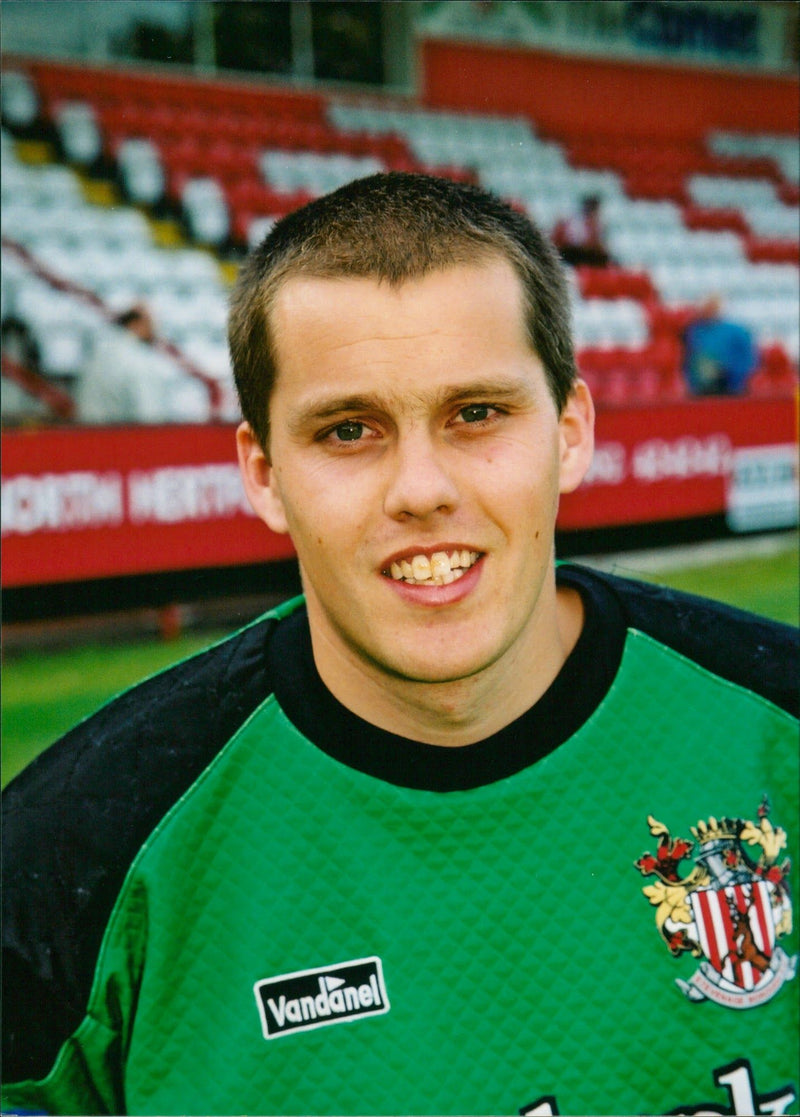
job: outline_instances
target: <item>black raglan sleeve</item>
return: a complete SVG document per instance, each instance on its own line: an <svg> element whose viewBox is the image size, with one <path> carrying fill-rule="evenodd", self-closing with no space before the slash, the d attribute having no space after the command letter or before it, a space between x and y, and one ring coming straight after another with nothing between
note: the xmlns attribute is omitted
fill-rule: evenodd
<svg viewBox="0 0 800 1117"><path fill-rule="evenodd" d="M644 582L571 566L569 576L580 580L601 580L616 596L628 627L642 631L718 676L758 694L797 717L800 712L800 634L797 629L712 600Z"/></svg>
<svg viewBox="0 0 800 1117"><path fill-rule="evenodd" d="M129 867L148 835L270 691L265 650L271 623L260 622L228 640L134 687L68 733L13 780L3 794L3 950L2 983L3 1077L6 1082L40 1078L47 1074L60 1047L83 1019L104 929Z"/></svg>

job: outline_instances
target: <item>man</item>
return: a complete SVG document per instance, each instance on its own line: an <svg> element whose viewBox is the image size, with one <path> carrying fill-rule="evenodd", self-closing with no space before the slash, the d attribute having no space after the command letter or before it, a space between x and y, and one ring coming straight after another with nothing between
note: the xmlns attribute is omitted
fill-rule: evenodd
<svg viewBox="0 0 800 1117"><path fill-rule="evenodd" d="M553 562L558 495L578 485L591 457L592 403L574 368L565 285L555 252L523 217L481 191L420 175L380 175L348 185L282 220L242 269L232 305L230 342L245 420L237 434L243 481L257 514L296 544L305 594L223 643L123 695L52 748L8 790L6 1020L8 1105L56 1112L167 1113L485 1113L788 1112L797 1096L795 966L785 847L797 842L795 641L790 630L717 605Z"/></svg>
<svg viewBox="0 0 800 1117"><path fill-rule="evenodd" d="M144 305L136 305L116 316L110 325L99 331L87 364L78 380L75 392L77 415L82 424L99 424L151 422L163 419L163 393L154 377L153 365L158 359L152 347L156 337L152 316Z"/></svg>
<svg viewBox="0 0 800 1117"><path fill-rule="evenodd" d="M722 300L717 296L712 296L700 304L684 330L684 371L691 392L696 395L741 395L746 391L749 379L759 364L759 352L751 331L743 324L729 320L723 314Z"/></svg>
<svg viewBox="0 0 800 1117"><path fill-rule="evenodd" d="M610 258L605 242L605 238L601 215L601 198L595 194L582 199L580 211L558 221L552 233L554 242L558 248L562 258L565 262L574 266L584 265L602 267L609 265Z"/></svg>

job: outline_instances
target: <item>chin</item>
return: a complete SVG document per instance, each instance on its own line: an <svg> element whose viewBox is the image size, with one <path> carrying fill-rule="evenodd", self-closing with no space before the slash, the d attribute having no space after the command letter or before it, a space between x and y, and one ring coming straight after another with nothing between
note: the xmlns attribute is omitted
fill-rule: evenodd
<svg viewBox="0 0 800 1117"><path fill-rule="evenodd" d="M475 656L474 648L469 657L457 656L448 657L425 655L403 657L385 665L385 669L399 678L422 684L453 684L472 677L493 663L497 657L488 655L484 656Z"/></svg>

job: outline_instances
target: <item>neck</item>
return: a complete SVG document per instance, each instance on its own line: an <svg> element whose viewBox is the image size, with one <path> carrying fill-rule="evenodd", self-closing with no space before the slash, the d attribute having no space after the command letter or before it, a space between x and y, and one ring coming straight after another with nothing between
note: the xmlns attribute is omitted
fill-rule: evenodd
<svg viewBox="0 0 800 1117"><path fill-rule="evenodd" d="M439 682L419 681L395 676L348 654L348 649L332 637L324 626L314 624L309 611L314 659L321 678L336 699L365 721L402 737L437 746L456 747L475 743L496 733L531 708L551 685L577 641L583 625L583 606L578 592L569 588L554 589L551 600L528 633L496 661L469 677Z"/></svg>

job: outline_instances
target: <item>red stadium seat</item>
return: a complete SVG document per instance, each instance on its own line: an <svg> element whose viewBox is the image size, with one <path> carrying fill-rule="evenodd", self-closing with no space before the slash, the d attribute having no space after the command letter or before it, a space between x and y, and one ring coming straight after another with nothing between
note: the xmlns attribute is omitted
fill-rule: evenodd
<svg viewBox="0 0 800 1117"><path fill-rule="evenodd" d="M729 230L737 233L742 236L749 235L750 229L741 211L731 208L710 209L691 204L685 207L683 212L684 222L689 229L704 230Z"/></svg>
<svg viewBox="0 0 800 1117"><path fill-rule="evenodd" d="M796 206L800 204L800 184L792 182L781 182L777 187L778 196L785 205Z"/></svg>
<svg viewBox="0 0 800 1117"><path fill-rule="evenodd" d="M222 139L216 139L207 149L205 160L207 173L223 182L236 181L258 173L258 147L237 145Z"/></svg>
<svg viewBox="0 0 800 1117"><path fill-rule="evenodd" d="M608 267L594 267L582 265L575 269L582 298L601 298L606 299L627 298L645 302L656 298L656 292L648 275L641 271L632 271L612 266Z"/></svg>
<svg viewBox="0 0 800 1117"><path fill-rule="evenodd" d="M668 307L659 303L653 303L648 306L648 317L651 335L654 340L680 338L684 331L695 314L694 308L690 306Z"/></svg>
<svg viewBox="0 0 800 1117"><path fill-rule="evenodd" d="M800 241L775 240L751 236L747 236L744 240L744 246L750 262L800 264Z"/></svg>
<svg viewBox="0 0 800 1117"><path fill-rule="evenodd" d="M782 345L765 346L761 351L759 367L750 379L748 386L748 394L762 397L767 396L794 397L798 389L798 372Z"/></svg>
<svg viewBox="0 0 800 1117"><path fill-rule="evenodd" d="M172 199L178 200L188 179L207 175L207 156L203 147L196 139L187 136L177 140L164 136L159 145L161 157L167 179L167 192Z"/></svg>
<svg viewBox="0 0 800 1117"><path fill-rule="evenodd" d="M283 193L266 186L254 176L225 184L226 199L231 215L231 229L233 238L239 243L246 244L250 223L255 219L265 217L281 218L311 200L310 195L305 192Z"/></svg>
<svg viewBox="0 0 800 1117"><path fill-rule="evenodd" d="M671 200L680 205L685 205L689 202L684 171L665 170L659 171L642 170L628 174L625 179L626 190L631 196L655 200Z"/></svg>
<svg viewBox="0 0 800 1117"><path fill-rule="evenodd" d="M781 173L774 160L763 156L738 156L714 155L710 173L732 177L755 178L765 178L778 183L782 181Z"/></svg>

